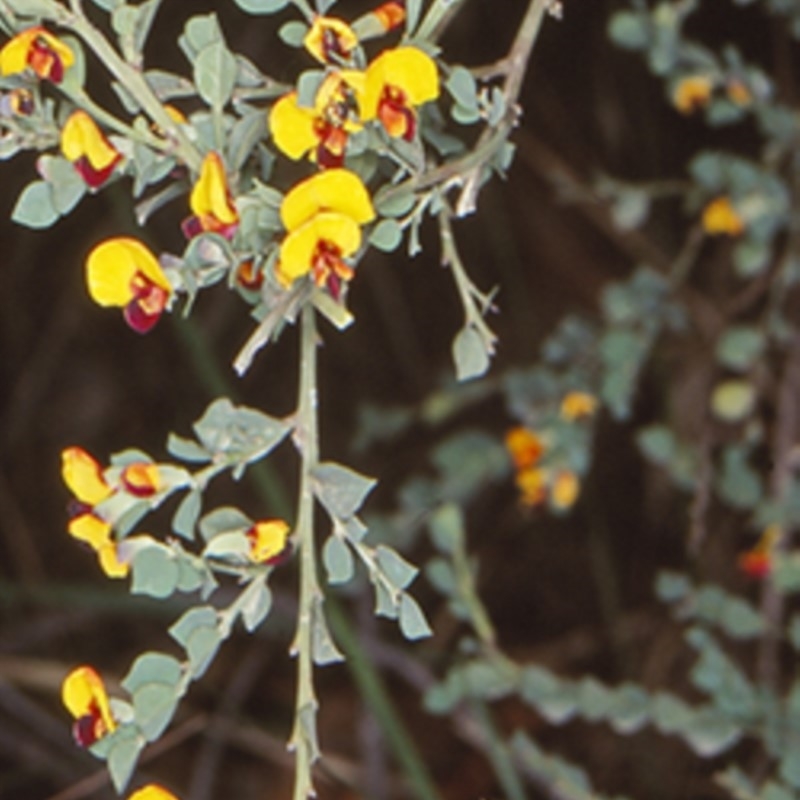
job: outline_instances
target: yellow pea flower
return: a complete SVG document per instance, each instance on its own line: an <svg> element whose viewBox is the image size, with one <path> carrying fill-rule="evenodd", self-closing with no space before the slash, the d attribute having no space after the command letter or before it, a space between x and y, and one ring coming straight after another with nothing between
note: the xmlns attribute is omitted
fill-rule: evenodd
<svg viewBox="0 0 800 800"><path fill-rule="evenodd" d="M140 789L130 796L127 800L178 800L174 795L162 787L154 784L150 784Z"/></svg>
<svg viewBox="0 0 800 800"><path fill-rule="evenodd" d="M347 61L358 44L358 37L349 25L338 17L316 16L303 41L305 47L316 59L324 64L336 64L342 61Z"/></svg>
<svg viewBox="0 0 800 800"><path fill-rule="evenodd" d="M279 99L271 109L268 120L268 124L276 146L288 157L298 160L307 154L323 168L338 167L343 163L345 150L349 133L360 130L362 126L358 120L358 95L363 92L364 73L353 70L331 72L325 77L316 95L314 109L298 105L296 92L292 92Z"/></svg>
<svg viewBox="0 0 800 800"><path fill-rule="evenodd" d="M343 260L355 253L361 245L361 225L374 219L375 213L367 189L357 175L344 169L334 168L317 174L295 186L284 199L280 210L281 218L288 234L281 247L277 271L278 278L287 285L310 272L317 286L326 286L334 298L338 298L342 282L352 279L353 271Z"/></svg>
<svg viewBox="0 0 800 800"><path fill-rule="evenodd" d="M527 469L535 465L540 459L546 448L544 441L537 433L524 426L516 426L507 432L505 438L505 445L517 470Z"/></svg>
<svg viewBox="0 0 800 800"><path fill-rule="evenodd" d="M218 153L211 151L205 157L202 163L199 177L194 186L190 195L190 207L194 215L185 220L182 227L187 239L204 232L218 233L228 239L232 238L239 224L239 216L229 189L224 165L221 157Z"/></svg>
<svg viewBox="0 0 800 800"><path fill-rule="evenodd" d="M566 394L562 400L560 407L560 416L566 420L571 421L593 415L597 406L597 399L589 393L577 391L571 391Z"/></svg>
<svg viewBox="0 0 800 800"><path fill-rule="evenodd" d="M75 669L67 675L62 685L61 695L63 703L74 719L73 734L76 743L83 747L89 747L116 728L116 723L112 715L108 697L102 680L93 668L86 665Z"/></svg>
<svg viewBox="0 0 800 800"><path fill-rule="evenodd" d="M439 96L440 86L436 65L432 58L418 48L407 46L384 51L367 68L361 111L363 121L377 118L390 136L413 140L416 132L417 117L414 108Z"/></svg>
<svg viewBox="0 0 800 800"><path fill-rule="evenodd" d="M111 144L90 116L82 110L76 110L68 118L61 133L61 152L74 166L76 170L91 188L97 188L107 180L122 157L120 153Z"/></svg>
<svg viewBox="0 0 800 800"><path fill-rule="evenodd" d="M712 80L708 76L696 75L682 78L673 89L672 100L676 108L681 114L688 115L708 105L711 98L714 87Z"/></svg>
<svg viewBox="0 0 800 800"><path fill-rule="evenodd" d="M710 235L726 235L734 237L742 234L745 229L745 222L728 197L724 196L717 198L707 205L703 211L701 221L703 229Z"/></svg>
<svg viewBox="0 0 800 800"><path fill-rule="evenodd" d="M137 240L126 237L118 237L101 242L89 254L86 264L86 279L90 295L101 307L123 307L126 322L134 330L140 333L148 332L156 323L165 309L171 295L172 289L156 258L147 247Z"/></svg>
<svg viewBox="0 0 800 800"><path fill-rule="evenodd" d="M250 558L253 562L270 565L276 565L288 556L289 546L287 541L290 530L288 523L280 519L268 519L256 523L246 532L250 545Z"/></svg>
<svg viewBox="0 0 800 800"><path fill-rule="evenodd" d="M553 504L557 509L565 510L572 507L577 499L580 491L580 483L578 478L575 473L569 470L562 470L555 477L550 488L550 496Z"/></svg>
<svg viewBox="0 0 800 800"><path fill-rule="evenodd" d="M68 46L41 26L36 26L22 31L6 43L0 50L0 72L3 76L22 73L26 68L31 68L39 78L48 80L59 84L63 79L65 71L74 63L74 54Z"/></svg>

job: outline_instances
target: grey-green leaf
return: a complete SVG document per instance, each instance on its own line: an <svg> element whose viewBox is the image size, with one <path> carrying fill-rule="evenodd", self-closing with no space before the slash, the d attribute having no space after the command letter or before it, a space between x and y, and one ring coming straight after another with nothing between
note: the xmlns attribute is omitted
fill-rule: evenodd
<svg viewBox="0 0 800 800"><path fill-rule="evenodd" d="M417 602L409 595L404 593L401 598L399 612L399 622L401 631L406 638L410 640L414 640L430 636L432 632L423 612Z"/></svg>
<svg viewBox="0 0 800 800"><path fill-rule="evenodd" d="M219 109L223 108L230 98L235 86L237 70L237 63L234 57L230 52L224 42L218 41L207 46L199 53L194 63L194 79L201 97L213 108Z"/></svg>
<svg viewBox="0 0 800 800"><path fill-rule="evenodd" d="M327 540L323 548L322 556L327 575L328 582L332 584L346 583L351 580L354 572L354 560L352 552L346 543L338 536L332 534Z"/></svg>

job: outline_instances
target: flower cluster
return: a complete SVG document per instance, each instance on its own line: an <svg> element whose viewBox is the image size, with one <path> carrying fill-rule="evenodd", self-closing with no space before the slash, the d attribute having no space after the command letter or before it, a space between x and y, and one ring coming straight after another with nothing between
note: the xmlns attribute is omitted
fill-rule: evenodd
<svg viewBox="0 0 800 800"><path fill-rule="evenodd" d="M506 433L505 444L515 470L515 481L520 494L520 502L526 507L536 507L548 502L554 509L563 511L572 507L580 494L580 480L575 471L565 464L557 464L553 452L554 433L537 431L525 426L516 426ZM596 411L597 399L585 392L574 391L566 394L560 403L559 414L560 419L569 423L591 416Z"/></svg>
<svg viewBox="0 0 800 800"><path fill-rule="evenodd" d="M740 555L738 561L739 569L749 578L762 579L768 577L772 571L776 546L781 536L780 526L770 525L764 531L754 547Z"/></svg>
<svg viewBox="0 0 800 800"><path fill-rule="evenodd" d="M739 107L748 107L753 101L753 96L751 91L743 81L735 78L722 81L714 76L706 74L690 74L678 80L672 90L672 103L681 114L689 115L705 108L710 104L715 93L720 87L728 101Z"/></svg>
<svg viewBox="0 0 800 800"><path fill-rule="evenodd" d="M718 235L734 237L739 236L745 231L745 223L743 218L737 210L729 197L723 195L713 200L704 208L701 219L703 230L710 235Z"/></svg>
<svg viewBox="0 0 800 800"><path fill-rule="evenodd" d="M108 577L119 578L127 576L130 566L120 558L117 543L112 534L112 525L104 516L99 506L117 492L124 492L137 498L149 498L158 493L163 485L157 465L149 462L134 462L120 469L114 482L107 480L99 463L84 449L73 446L62 451L62 478L74 496L69 508L70 516L68 531L74 538L89 545L96 552L101 567Z"/></svg>

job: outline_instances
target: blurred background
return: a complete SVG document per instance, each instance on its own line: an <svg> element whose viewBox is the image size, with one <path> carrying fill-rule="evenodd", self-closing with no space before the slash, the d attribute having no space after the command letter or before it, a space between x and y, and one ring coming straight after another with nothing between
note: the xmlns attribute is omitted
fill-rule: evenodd
<svg viewBox="0 0 800 800"><path fill-rule="evenodd" d="M60 479L60 451L77 443L105 461L109 454L134 445L160 459L170 430L185 436L211 399L222 394L280 416L294 409L297 337L292 329L262 353L242 380L228 366L253 326L240 299L220 286L201 295L190 319L164 318L146 338L129 331L117 312L95 307L83 286L82 264L90 247L105 236L136 232L125 180L82 202L76 211L44 233L0 223L0 798L18 800L115 797L96 761L73 745L57 692L64 674L78 663L92 663L115 685L142 650L174 648L166 632L182 604L135 598L102 576L93 557L65 534L68 493ZM566 0L562 20L547 19L525 80L515 162L506 181L495 179L482 191L477 214L455 224L458 243L473 279L481 288L500 287L490 323L500 337L492 375L534 363L541 343L566 313L596 314L599 292L648 257L668 263L683 238L685 222L679 207L665 204L643 232L619 233L593 184L603 174L637 182L683 177L687 157L712 136L700 121L679 116L636 56L614 49L605 31L616 2ZM562 519L520 508L510 472L469 503L470 550L481 560L479 587L497 626L500 643L516 659L534 661L566 674L593 673L614 684L634 675L646 686L680 689L687 656L666 614L652 599L652 581L657 568L685 563L685 521L677 498L644 468L630 437L632 423L650 418L680 375L681 353L646 375L631 424L599 418L594 441L594 465L577 508ZM435 226L423 230L424 253L416 258L372 252L362 264L348 297L358 322L341 335L325 324L321 400L323 455L381 479L368 507L372 514L391 514L398 506L398 490L415 475L429 473L432 444L460 430L478 428L500 440L512 422L498 394L491 391L439 423L416 422L395 437L364 435L364 408L393 408L415 413L452 382L450 343L463 318L451 277L440 265ZM292 760L285 750L293 706L294 666L287 653L293 622L294 569L288 568L276 579L276 608L259 636L235 635L181 707L170 733L146 755L135 781L159 780L185 800L242 800L291 797ZM360 654L377 669L399 720L409 731L443 800L500 797L491 768L458 718L433 718L422 709L421 693L446 663L458 629L440 598L421 577L413 587L436 632L433 639L408 645L390 622L371 618L371 589L339 595L335 616L347 619ZM653 797L712 797L711 771L682 745L650 732L629 740L580 722L556 729L510 702L498 706L497 726L526 726L533 736L583 764L605 791ZM317 778L320 799L417 797L376 720L374 703L347 665L319 669L320 737L325 757ZM149 47L150 65L183 73L187 67L175 43L187 13L218 12L230 47L285 80L308 66L305 53L285 47L273 33L288 15L252 19L227 2L165 0ZM507 53L526 3L470 1L441 39L446 61L472 66L493 62ZM270 474L216 487L218 502L236 502L254 516L291 513L296 461L289 446L271 458ZM724 13L699 14L693 32L712 45L732 38L754 60L784 57L781 35L745 9ZM7 220L20 190L34 177L35 156L24 154L1 166L0 220ZM184 208L179 200L154 217L145 234L156 249L181 252ZM710 142L746 153L755 146L752 131L714 133ZM423 538L408 537L407 558L421 564L431 553ZM341 0L335 11L353 19L371 4Z"/></svg>

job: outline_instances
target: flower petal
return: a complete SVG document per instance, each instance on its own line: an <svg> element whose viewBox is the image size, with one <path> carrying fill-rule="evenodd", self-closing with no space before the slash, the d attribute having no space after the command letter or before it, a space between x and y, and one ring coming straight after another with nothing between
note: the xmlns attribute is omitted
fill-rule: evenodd
<svg viewBox="0 0 800 800"><path fill-rule="evenodd" d="M127 492L138 497L149 497L157 493L161 484L159 468L155 463L138 462L124 466L120 478L122 485Z"/></svg>
<svg viewBox="0 0 800 800"><path fill-rule="evenodd" d="M74 517L70 521L67 528L70 535L77 540L87 543L94 551L98 552L111 541L111 525L93 513L87 512Z"/></svg>
<svg viewBox="0 0 800 800"><path fill-rule="evenodd" d="M127 800L178 800L174 795L165 789L155 784L150 784L133 793Z"/></svg>
<svg viewBox="0 0 800 800"><path fill-rule="evenodd" d="M103 478L101 466L89 453L82 448L74 446L62 450L62 477L65 483L75 497L83 503L93 506L105 499L111 494L112 490Z"/></svg>
<svg viewBox="0 0 800 800"><path fill-rule="evenodd" d="M68 118L61 133L61 149L63 154L75 167L90 187L97 188L105 182L122 156L110 143L91 117L85 111L77 110Z"/></svg>
<svg viewBox="0 0 800 800"><path fill-rule="evenodd" d="M358 38L350 26L340 18L321 16L316 16L303 41L305 48L319 61L326 64L336 63L337 60L347 60L358 43Z"/></svg>
<svg viewBox="0 0 800 800"><path fill-rule="evenodd" d="M129 564L125 561L120 560L119 555L119 551L116 542L111 541L97 549L98 560L101 567L106 576L113 579L120 578L124 578L129 574L130 568Z"/></svg>
<svg viewBox="0 0 800 800"><path fill-rule="evenodd" d="M271 519L258 522L247 531L247 536L250 542L250 557L253 562L266 564L275 563L287 549L287 541L290 530L288 523L280 519Z"/></svg>
<svg viewBox="0 0 800 800"><path fill-rule="evenodd" d="M19 74L29 67L41 78L49 79L56 83L61 82L64 71L74 63L74 54L68 46L41 26L35 26L19 33L6 43L0 51L0 74L4 75Z"/></svg>
<svg viewBox="0 0 800 800"><path fill-rule="evenodd" d="M337 248L341 257L347 257L357 250L361 243L361 231L359 225L351 217L338 213L324 212L318 214L305 224L291 232L281 245L279 265L279 276L289 283L311 271L319 245L324 242Z"/></svg>
<svg viewBox="0 0 800 800"><path fill-rule="evenodd" d="M117 237L100 243L90 252L86 264L86 278L89 292L94 301L103 306L125 307L138 296L134 282L137 275L142 275L152 284L162 289L169 295L171 291L171 287L156 258L147 247L137 240L126 237Z"/></svg>
<svg viewBox="0 0 800 800"><path fill-rule="evenodd" d="M377 117L380 102L385 90L391 88L401 91L405 96L409 106L418 106L439 96L440 90L437 67L433 59L421 50L414 47L401 47L385 51L367 67L364 92L361 108L362 119L369 120Z"/></svg>
<svg viewBox="0 0 800 800"><path fill-rule="evenodd" d="M281 206L280 214L284 225L289 232L294 231L321 211L337 212L350 218L360 224L371 221L376 215L367 190L360 178L354 173L342 168L335 168L321 172L298 184L287 194Z"/></svg>
<svg viewBox="0 0 800 800"><path fill-rule="evenodd" d="M111 712L108 697L102 680L94 669L88 666L83 666L75 669L67 675L62 685L61 695L63 704L75 719L79 719L87 715L97 713L105 726L105 730L109 732L117 728Z"/></svg>
<svg viewBox="0 0 800 800"><path fill-rule="evenodd" d="M229 189L224 165L219 154L212 151L205 156L202 164L200 175L192 190L190 197L190 206L193 212L200 220L204 230L216 230L237 224L239 220L238 213L233 203Z"/></svg>
<svg viewBox="0 0 800 800"><path fill-rule="evenodd" d="M268 119L268 124L276 146L288 157L295 160L299 160L307 153L317 147L319 141L315 124L317 116L314 110L298 106L296 92L291 92L278 100L271 109Z"/></svg>

